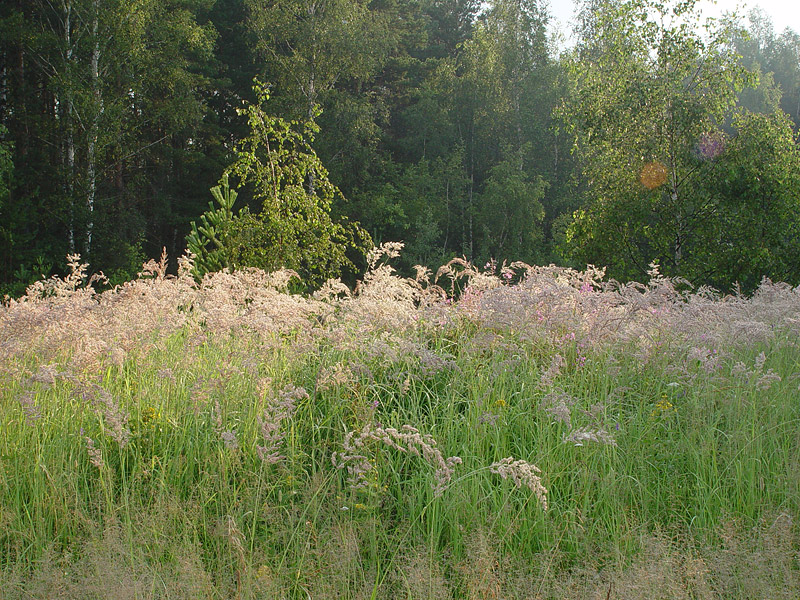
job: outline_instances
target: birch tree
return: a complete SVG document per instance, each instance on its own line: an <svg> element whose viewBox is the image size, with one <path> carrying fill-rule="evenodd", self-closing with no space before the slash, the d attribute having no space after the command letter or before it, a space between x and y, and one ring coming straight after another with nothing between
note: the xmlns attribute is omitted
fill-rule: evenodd
<svg viewBox="0 0 800 600"><path fill-rule="evenodd" d="M591 26L585 25L597 38L581 40L569 63L572 85L558 112L574 138L575 148L588 189L585 207L577 212L567 231L568 252L575 261L609 265L612 276L637 278L646 274L650 262L659 261L664 272L685 274L703 244L703 223L717 208L716 198L704 193L700 183L714 171L721 129L736 103L737 91L756 82L730 49L730 30L711 22L701 23L696 0L662 3L651 0L635 0L622 4L615 2L596 3Z"/></svg>

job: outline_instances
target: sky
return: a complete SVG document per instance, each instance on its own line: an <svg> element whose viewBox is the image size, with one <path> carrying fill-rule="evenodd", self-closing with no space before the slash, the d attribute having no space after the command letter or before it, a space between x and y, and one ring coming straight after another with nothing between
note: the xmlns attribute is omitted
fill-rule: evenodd
<svg viewBox="0 0 800 600"><path fill-rule="evenodd" d="M740 14L745 15L753 8L758 6L771 18L776 34L781 33L787 26L800 34L800 1L796 0L718 0L715 4L708 0L700 0L699 5L703 7L704 14L711 17L717 17L726 12L736 11ZM567 46L572 44L568 40L570 32L570 22L573 18L574 6L572 0L550 0L550 11L553 19L558 21L559 26L565 37Z"/></svg>

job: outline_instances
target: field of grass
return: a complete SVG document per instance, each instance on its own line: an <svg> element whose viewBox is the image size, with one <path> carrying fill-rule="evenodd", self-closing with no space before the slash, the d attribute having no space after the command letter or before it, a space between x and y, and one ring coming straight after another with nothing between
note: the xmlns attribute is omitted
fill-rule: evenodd
<svg viewBox="0 0 800 600"><path fill-rule="evenodd" d="M398 278L387 262L399 248L388 244L370 256L371 268L354 292L333 281L311 298L285 292L291 273L265 274L256 270L214 274L195 285L185 258L178 277L166 276L164 263L149 263L138 280L104 293L94 293L76 259L72 277L35 284L25 297L0 306L0 600L23 598L508 599L799 598L800 584L800 290L765 281L752 297L723 297L653 275L646 285L605 282L600 271L522 266L477 268L456 260L434 277L422 270L416 280Z"/></svg>

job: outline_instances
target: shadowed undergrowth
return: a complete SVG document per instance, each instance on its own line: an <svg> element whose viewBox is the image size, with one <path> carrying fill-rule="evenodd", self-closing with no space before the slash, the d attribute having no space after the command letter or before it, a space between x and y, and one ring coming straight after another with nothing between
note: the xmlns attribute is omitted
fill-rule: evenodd
<svg viewBox="0 0 800 600"><path fill-rule="evenodd" d="M165 261L148 263L139 279L101 294L86 283L76 257L72 276L41 282L0 308L0 598L796 598L800 590L798 515L800 420L800 290L765 281L752 297L718 296L657 275L643 285L604 281L601 271L489 264L484 271L458 260L441 269L434 283L423 268L416 279L399 278L386 263L400 248L386 244L370 256L370 269L354 292L332 281L311 298L286 293L292 272L268 274L255 270L210 274L199 285L190 277L191 259L183 259L178 277L166 276Z"/></svg>

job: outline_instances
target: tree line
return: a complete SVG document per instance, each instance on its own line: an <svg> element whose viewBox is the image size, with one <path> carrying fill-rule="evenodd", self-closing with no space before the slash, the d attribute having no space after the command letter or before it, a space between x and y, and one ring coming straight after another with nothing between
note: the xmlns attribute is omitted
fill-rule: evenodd
<svg viewBox="0 0 800 600"><path fill-rule="evenodd" d="M459 255L480 264L491 261L603 265L614 278L642 278L656 262L661 272L729 290L736 282L751 290L764 276L800 284L800 158L797 135L800 118L800 36L790 29L777 33L762 12L698 25L699 1L583 0L578 5L575 47L560 50L548 34L548 9L538 0L9 0L0 9L0 287L17 294L33 280L62 270L66 254L77 253L117 284L135 275L145 258L166 250L174 258L220 218L227 224L222 251L206 253L212 263L276 267L281 261L318 278L358 266L360 253L372 242L405 240L404 264L434 266Z"/></svg>

